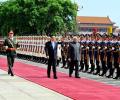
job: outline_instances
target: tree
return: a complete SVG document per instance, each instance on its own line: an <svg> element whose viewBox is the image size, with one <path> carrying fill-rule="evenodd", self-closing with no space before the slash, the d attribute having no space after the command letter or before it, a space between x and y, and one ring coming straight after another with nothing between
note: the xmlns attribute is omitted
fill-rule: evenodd
<svg viewBox="0 0 120 100"><path fill-rule="evenodd" d="M3 33L3 35L6 35L9 30L12 29L18 34L25 33L31 34L46 33L56 34L58 32L64 32L73 31L75 30L77 10L77 5L71 2L71 0L8 0L10 1L3 2L1 3L0 8L0 33Z"/></svg>

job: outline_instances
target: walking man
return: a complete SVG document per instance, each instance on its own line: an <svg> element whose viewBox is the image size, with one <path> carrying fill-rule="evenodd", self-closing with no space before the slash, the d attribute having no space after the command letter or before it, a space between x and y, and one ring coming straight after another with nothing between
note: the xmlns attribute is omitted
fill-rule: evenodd
<svg viewBox="0 0 120 100"><path fill-rule="evenodd" d="M14 39L13 41L14 32L12 31L11 30L8 34L8 38L6 38L4 42L4 46L6 50L7 57L8 65L8 74L11 74L9 75L14 76L13 70L14 60L16 56L16 52L17 44L16 46Z"/></svg>
<svg viewBox="0 0 120 100"><path fill-rule="evenodd" d="M50 78L51 66L52 66L54 77L54 79L57 79L56 71L56 67L57 55L57 48L58 42L57 44L55 36L52 36L50 40L51 41L48 41L45 45L45 49L46 55L48 59L48 63L47 74L48 78Z"/></svg>
<svg viewBox="0 0 120 100"><path fill-rule="evenodd" d="M76 36L75 38L74 36L73 40L74 41L69 44L68 54L68 58L70 62L69 73L69 77L72 77L72 74L75 66L75 78L80 78L78 70L79 66L80 58L81 54L80 56L80 45Z"/></svg>

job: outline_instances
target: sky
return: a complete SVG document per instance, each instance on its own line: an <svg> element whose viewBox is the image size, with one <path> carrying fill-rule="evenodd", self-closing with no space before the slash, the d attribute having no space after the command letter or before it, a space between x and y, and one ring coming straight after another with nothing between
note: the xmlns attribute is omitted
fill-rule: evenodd
<svg viewBox="0 0 120 100"><path fill-rule="evenodd" d="M79 6L79 10L78 15L83 16L98 16L103 17L110 16L108 17L112 20L110 21L117 23L114 25L117 25L120 29L120 12L119 14L120 6L120 0L72 0L75 1ZM83 5L83 9L82 7Z"/></svg>
<svg viewBox="0 0 120 100"><path fill-rule="evenodd" d="M113 23L114 21L118 27L119 26L120 29L120 12L119 14L120 6L120 0L72 0L72 1L77 3L79 7L78 15L81 16L98 16L105 17L109 16L109 17ZM5 0L0 0L1 1L7 1ZM82 7L83 5L83 9Z"/></svg>

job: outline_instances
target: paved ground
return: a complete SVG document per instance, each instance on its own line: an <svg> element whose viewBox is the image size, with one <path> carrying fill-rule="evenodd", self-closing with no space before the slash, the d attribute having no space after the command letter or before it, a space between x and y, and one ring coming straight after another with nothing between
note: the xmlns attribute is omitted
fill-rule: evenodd
<svg viewBox="0 0 120 100"><path fill-rule="evenodd" d="M7 72L6 72L2 70L0 70L0 100L72 100L69 98L64 96L53 91L36 84L26 80L17 76L12 77L7 75ZM109 79L105 77L102 77L95 75L84 73L80 73L80 76L86 78L97 81L112 85L120 87L120 80L115 80L111 78ZM40 67L46 68L48 66L43 64L42 64L29 61L26 60L16 59L18 61L23 62L25 63L34 65ZM59 67L57 67L57 70L61 72L67 73L68 75L68 69L64 69ZM1 57L6 57L4 56L0 56ZM58 78L59 80L59 75Z"/></svg>
<svg viewBox="0 0 120 100"><path fill-rule="evenodd" d="M6 72L2 70L0 70L0 100L72 100L69 98L64 96L53 91L48 89L36 84L26 80L22 78L16 76L12 77L7 75L7 72Z"/></svg>

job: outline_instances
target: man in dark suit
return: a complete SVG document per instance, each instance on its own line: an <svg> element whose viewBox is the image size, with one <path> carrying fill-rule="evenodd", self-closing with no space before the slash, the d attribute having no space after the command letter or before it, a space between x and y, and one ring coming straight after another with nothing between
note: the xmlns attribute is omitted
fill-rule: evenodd
<svg viewBox="0 0 120 100"><path fill-rule="evenodd" d="M51 41L48 41L45 45L45 49L46 55L48 59L48 62L47 75L49 79L50 77L51 65L53 69L54 79L57 79L56 71L56 67L57 55L57 45L59 44L57 44L55 36L52 36L50 40Z"/></svg>
<svg viewBox="0 0 120 100"><path fill-rule="evenodd" d="M73 72L75 66L75 78L80 78L79 75L78 71L80 58L81 54L80 53L80 45L78 41L77 37L74 37L73 40L74 41L69 44L68 55L70 63L69 72L69 77L71 77Z"/></svg>
<svg viewBox="0 0 120 100"><path fill-rule="evenodd" d="M8 33L8 38L6 38L4 42L4 46L6 50L7 57L8 65L8 74L11 74L11 76L14 76L13 71L14 60L16 55L16 51L17 45L16 45L13 37L14 33L15 32L11 31Z"/></svg>

